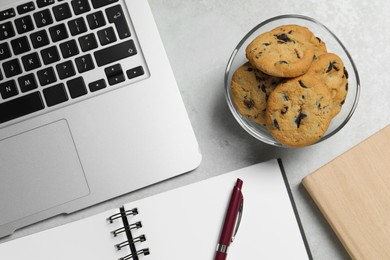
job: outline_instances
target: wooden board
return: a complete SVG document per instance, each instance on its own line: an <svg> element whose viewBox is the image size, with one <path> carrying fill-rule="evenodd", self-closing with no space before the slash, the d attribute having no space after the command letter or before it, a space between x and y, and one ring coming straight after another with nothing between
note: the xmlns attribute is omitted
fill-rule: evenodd
<svg viewBox="0 0 390 260"><path fill-rule="evenodd" d="M354 259L390 259L390 124L388 126L338 157L315 172L307 176L301 181L335 232L350 255Z"/></svg>

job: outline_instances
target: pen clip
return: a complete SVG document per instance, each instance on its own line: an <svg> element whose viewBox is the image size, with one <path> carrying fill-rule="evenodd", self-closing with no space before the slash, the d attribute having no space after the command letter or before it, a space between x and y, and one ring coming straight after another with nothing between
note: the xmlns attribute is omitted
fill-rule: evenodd
<svg viewBox="0 0 390 260"><path fill-rule="evenodd" d="M244 199L242 196L242 199L240 207L238 211L238 216L236 220L235 227L231 240L232 243L234 239L239 228L242 216L243 210Z"/></svg>

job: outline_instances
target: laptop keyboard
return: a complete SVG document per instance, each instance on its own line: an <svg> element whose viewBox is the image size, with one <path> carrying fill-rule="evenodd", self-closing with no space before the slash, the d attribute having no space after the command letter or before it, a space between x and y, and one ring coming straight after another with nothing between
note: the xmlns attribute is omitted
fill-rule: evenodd
<svg viewBox="0 0 390 260"><path fill-rule="evenodd" d="M0 127L11 121L16 122L72 104L143 79L148 78L148 71L126 7L122 0L36 0L17 4L0 10Z"/></svg>

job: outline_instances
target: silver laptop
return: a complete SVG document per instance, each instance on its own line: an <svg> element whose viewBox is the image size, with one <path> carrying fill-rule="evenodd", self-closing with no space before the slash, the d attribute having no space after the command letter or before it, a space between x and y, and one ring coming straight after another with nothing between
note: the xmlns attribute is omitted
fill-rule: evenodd
<svg viewBox="0 0 390 260"><path fill-rule="evenodd" d="M197 143L149 7L146 0L31 0L22 1L2 0L0 6L0 210L0 237L12 234L16 229L59 214L69 213L191 170L197 167L201 159Z"/></svg>

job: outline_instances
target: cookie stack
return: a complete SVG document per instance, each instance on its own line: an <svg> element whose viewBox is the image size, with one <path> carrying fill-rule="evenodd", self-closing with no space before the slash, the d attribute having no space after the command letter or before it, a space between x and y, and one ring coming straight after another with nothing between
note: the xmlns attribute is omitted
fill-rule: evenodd
<svg viewBox="0 0 390 260"><path fill-rule="evenodd" d="M249 61L237 69L233 75L231 85L233 100L238 111L243 115L248 117L258 124L266 126L275 139L288 146L297 147L309 145L319 141L327 130L332 119L339 113L344 102L348 91L348 74L342 61L336 54L328 53L324 42L313 34L308 28L297 25L284 25L262 34L255 38L246 48L246 56Z"/></svg>

